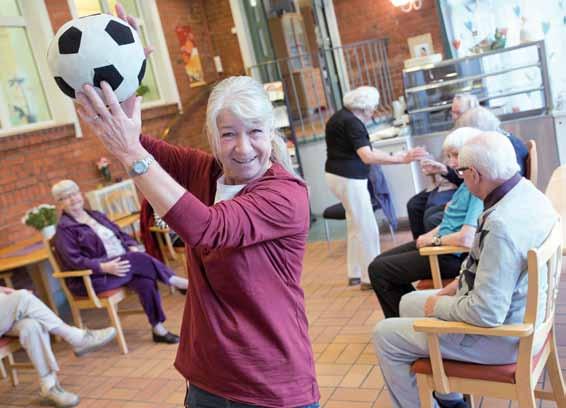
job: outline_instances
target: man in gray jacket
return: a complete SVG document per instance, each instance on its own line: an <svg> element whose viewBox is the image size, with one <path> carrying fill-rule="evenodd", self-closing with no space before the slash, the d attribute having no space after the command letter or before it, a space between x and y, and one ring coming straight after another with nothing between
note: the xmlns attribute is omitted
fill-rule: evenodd
<svg viewBox="0 0 566 408"><path fill-rule="evenodd" d="M483 327L491 327L522 322L526 306L527 288L527 253L529 249L540 246L557 220L557 215L548 199L529 181L521 177L513 148L508 138L496 132L485 132L466 142L460 153L458 173L472 193L484 201L484 211L480 217L472 248L462 266L459 278L441 290L417 291L404 296L400 305L400 318L382 320L377 325L373 334L373 342L379 358L381 368L395 407L412 408L420 406L415 376L410 370L412 363L419 358L428 357L427 335L413 331L413 321L425 317L433 317L448 321L462 322ZM444 358L485 364L507 364L516 362L519 339L456 334L440 335L441 351ZM461 394L435 394L439 407L466 407ZM540 302L546 303L545 296L541 296ZM542 314L536 321L543 320Z"/></svg>

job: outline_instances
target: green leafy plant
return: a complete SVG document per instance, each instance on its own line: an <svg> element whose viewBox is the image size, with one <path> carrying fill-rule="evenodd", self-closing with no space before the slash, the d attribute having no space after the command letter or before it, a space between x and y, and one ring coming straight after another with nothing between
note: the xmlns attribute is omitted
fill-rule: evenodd
<svg viewBox="0 0 566 408"><path fill-rule="evenodd" d="M57 211L55 206L46 204L42 204L27 211L25 215L22 219L23 224L34 228L38 230L41 230L46 227L57 223Z"/></svg>

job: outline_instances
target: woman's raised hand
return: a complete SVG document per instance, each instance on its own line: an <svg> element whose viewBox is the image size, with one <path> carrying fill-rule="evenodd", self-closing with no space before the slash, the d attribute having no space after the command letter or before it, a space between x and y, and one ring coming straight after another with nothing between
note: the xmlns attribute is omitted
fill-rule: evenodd
<svg viewBox="0 0 566 408"><path fill-rule="evenodd" d="M405 153L404 160L405 163L409 163L416 160L420 160L426 158L429 154L425 148L423 147L416 147L409 150Z"/></svg>
<svg viewBox="0 0 566 408"><path fill-rule="evenodd" d="M141 131L141 97L135 97L132 115L128 116L122 107L109 84L104 81L101 84L103 99L98 95L93 86L87 84L83 86L82 91L78 93L77 100L80 106L78 110L79 115L89 126L110 152L126 166L130 164L131 158L139 158L143 151L139 138Z"/></svg>

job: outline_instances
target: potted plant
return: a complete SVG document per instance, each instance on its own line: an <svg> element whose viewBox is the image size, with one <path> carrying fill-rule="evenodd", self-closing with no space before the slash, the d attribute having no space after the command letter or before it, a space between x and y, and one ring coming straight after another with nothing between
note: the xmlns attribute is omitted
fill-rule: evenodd
<svg viewBox="0 0 566 408"><path fill-rule="evenodd" d="M109 166L110 163L108 159L104 157L102 157L97 161L96 165L99 171L104 179L105 182L109 183L112 181L111 176L111 174Z"/></svg>
<svg viewBox="0 0 566 408"><path fill-rule="evenodd" d="M27 211L25 215L22 219L22 223L38 230L43 235L45 239L50 239L55 233L55 228L57 221L57 211L55 206L46 204L42 204Z"/></svg>

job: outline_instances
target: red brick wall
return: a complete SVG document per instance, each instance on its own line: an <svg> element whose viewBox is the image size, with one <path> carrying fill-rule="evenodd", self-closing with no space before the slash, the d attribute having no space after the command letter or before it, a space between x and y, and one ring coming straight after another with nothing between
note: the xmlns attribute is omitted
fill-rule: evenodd
<svg viewBox="0 0 566 408"><path fill-rule="evenodd" d="M103 181L94 164L103 155L108 156L102 144L82 125L84 137L76 139L73 126L65 126L38 132L0 138L0 248L36 234L34 230L21 224L21 219L27 209L42 203L52 203L50 189L52 184L64 178L71 178L77 181L84 192L94 188ZM187 114L178 121L174 133L170 137L171 142L203 147L207 145L202 133L206 103L206 97L211 87L191 88L184 67L177 38L174 31L177 24L187 24L191 26L204 68L206 83L214 83L218 78L211 56L220 54L225 55L231 73L243 71L239 66L234 53L240 51L228 40L235 41L235 36L229 32L232 25L228 0L169 0L165 2L157 2L165 37L183 107ZM144 132L160 135L166 127L172 124L178 111L175 104L143 111ZM72 17L65 0L45 0L54 31ZM125 177L125 172L117 162L110 157L112 177ZM215 34L209 33L208 15ZM213 42L220 47L217 52L213 47Z"/></svg>
<svg viewBox="0 0 566 408"><path fill-rule="evenodd" d="M407 13L392 5L390 0L333 0L341 38L343 44L347 44L368 39L389 38L388 54L393 81L395 98L401 95L403 91L402 78L403 60L410 58L410 54L406 38L428 33L431 33L435 52L440 53L444 52L441 34L441 24L435 1L425 0L421 9Z"/></svg>
<svg viewBox="0 0 566 408"><path fill-rule="evenodd" d="M210 35L216 55L220 56L222 63L224 72L224 76L241 75L245 74L245 71L237 36L230 31L234 27L234 23L228 0L206 0L205 5Z"/></svg>

